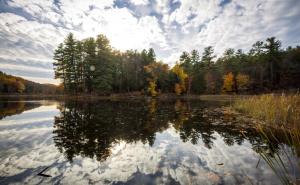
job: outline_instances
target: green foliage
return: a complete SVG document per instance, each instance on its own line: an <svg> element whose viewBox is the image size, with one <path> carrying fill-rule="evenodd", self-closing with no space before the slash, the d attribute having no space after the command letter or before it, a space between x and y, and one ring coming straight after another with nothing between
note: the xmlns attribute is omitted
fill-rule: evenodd
<svg viewBox="0 0 300 185"><path fill-rule="evenodd" d="M244 53L241 49L237 50L230 48L224 51L224 54L218 58L214 54L214 50L212 46L204 47L201 57L198 50L193 50L190 52L183 52L177 63L187 76L184 80L181 80L177 74L170 70L168 65L161 62L157 61L154 49L145 49L140 52L136 50L130 50L123 52L112 49L108 39L103 35L99 35L96 39L90 38L79 41L74 38L72 34L69 34L63 43L58 46L54 53L54 62L55 78L60 79L64 88L67 93L96 93L100 94L132 92L136 91L147 92L149 88L149 82L151 81L156 84L156 90L163 93L168 92L174 92L174 86L177 92L191 94L199 94L203 93L212 94L219 93L224 91L224 77L230 73L233 75L232 84L228 91L228 85L226 92L243 93L253 93L269 91L280 89L295 88L300 88L300 47L294 48L290 47L285 50L281 48L281 42L272 37L267 39L265 43L261 41L255 42L248 53Z"/></svg>

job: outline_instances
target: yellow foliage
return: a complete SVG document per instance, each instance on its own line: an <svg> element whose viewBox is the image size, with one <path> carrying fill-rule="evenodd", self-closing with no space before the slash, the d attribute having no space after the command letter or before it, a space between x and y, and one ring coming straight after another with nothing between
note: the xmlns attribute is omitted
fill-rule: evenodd
<svg viewBox="0 0 300 185"><path fill-rule="evenodd" d="M156 99L152 99L150 100L152 101L148 102L148 106L149 112L150 114L154 114L156 112L157 108L157 103Z"/></svg>
<svg viewBox="0 0 300 185"><path fill-rule="evenodd" d="M240 90L240 89L244 89L247 88L248 85L250 80L249 75L245 75L245 74L238 73L238 75L236 77L237 88Z"/></svg>
<svg viewBox="0 0 300 185"><path fill-rule="evenodd" d="M16 87L18 92L21 93L25 90L25 86L22 82L18 81L16 83Z"/></svg>
<svg viewBox="0 0 300 185"><path fill-rule="evenodd" d="M157 86L155 81L149 81L149 84L148 91L151 95L151 96L155 97L153 96L157 96L156 86Z"/></svg>
<svg viewBox="0 0 300 185"><path fill-rule="evenodd" d="M147 81L149 82L148 91L151 96L157 96L160 90L157 91L157 86L156 84L160 76L165 73L168 73L169 67L168 69L168 65L164 64L161 62L155 62L145 66L144 65L144 70L147 74Z"/></svg>
<svg viewBox="0 0 300 185"><path fill-rule="evenodd" d="M224 79L223 84L223 92L231 92L233 91L234 79L234 74L233 76L232 72L228 73L228 74L223 76L223 81Z"/></svg>
<svg viewBox="0 0 300 185"><path fill-rule="evenodd" d="M177 75L177 77L181 80L179 81L183 81L183 83L188 76L182 68L177 64L173 67L172 71Z"/></svg>
<svg viewBox="0 0 300 185"><path fill-rule="evenodd" d="M185 82L188 77L188 76L182 68L177 64L172 68L172 72L174 72L178 78L179 79L179 83L176 83L174 89L175 93L178 95L179 95L186 91L186 86Z"/></svg>
<svg viewBox="0 0 300 185"><path fill-rule="evenodd" d="M178 95L180 95L182 92L181 85L177 83L176 82L174 89L175 93Z"/></svg>

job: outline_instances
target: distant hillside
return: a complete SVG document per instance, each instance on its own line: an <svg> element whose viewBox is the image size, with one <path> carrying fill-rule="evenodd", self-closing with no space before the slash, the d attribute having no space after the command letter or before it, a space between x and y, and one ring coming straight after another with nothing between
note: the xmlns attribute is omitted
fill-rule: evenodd
<svg viewBox="0 0 300 185"><path fill-rule="evenodd" d="M58 87L58 86L51 84L42 84L23 79L24 78L13 76L14 75L9 75L0 71L0 93L3 94L12 94L16 93L29 94L52 94L59 93L60 91Z"/></svg>

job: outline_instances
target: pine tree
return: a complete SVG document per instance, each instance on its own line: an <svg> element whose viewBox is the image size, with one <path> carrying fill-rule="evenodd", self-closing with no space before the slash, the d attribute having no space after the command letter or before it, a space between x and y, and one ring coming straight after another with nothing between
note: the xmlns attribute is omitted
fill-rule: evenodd
<svg viewBox="0 0 300 185"><path fill-rule="evenodd" d="M54 64L55 79L58 79L62 80L62 83L65 88L66 84L66 67L64 57L64 48L63 43L60 43L57 48L54 52L54 55L53 60L54 58L53 66Z"/></svg>
<svg viewBox="0 0 300 185"><path fill-rule="evenodd" d="M212 47L211 46L207 46L209 47L204 48L204 52L203 52L201 60L205 67L206 71L205 77L206 85L206 91L209 93L215 93L216 89L216 85L215 78L213 72L213 59L217 56L213 55L214 51Z"/></svg>
<svg viewBox="0 0 300 185"><path fill-rule="evenodd" d="M110 92L112 90L113 74L113 67L111 59L112 59L111 52L111 48L109 44L109 40L103 35L98 35L96 42L97 54L96 58L97 62L95 64L95 77L93 81L94 88L99 92L104 93Z"/></svg>
<svg viewBox="0 0 300 185"><path fill-rule="evenodd" d="M273 37L266 39L266 45L265 43L264 47L267 51L269 66L269 79L271 83L271 88L275 88L276 84L279 84L280 79L279 78L279 74L278 70L279 66L279 58L280 60L279 52L281 44L281 42L274 37Z"/></svg>
<svg viewBox="0 0 300 185"><path fill-rule="evenodd" d="M152 63L156 61L156 56L155 52L153 48L150 48L148 51L148 55L147 56L150 64L151 63Z"/></svg>
<svg viewBox="0 0 300 185"><path fill-rule="evenodd" d="M76 68L76 64L75 55L76 51L75 46L76 48L76 42L72 33L69 33L67 37L64 42L65 47L64 48L64 60L66 77L65 80L65 89L70 92L76 93L77 91L77 86L76 81L77 77Z"/></svg>
<svg viewBox="0 0 300 185"><path fill-rule="evenodd" d="M88 38L83 41L83 53L84 57L83 62L84 60L83 70L84 68L83 74L84 92L88 92L91 93L93 89L93 82L95 78L95 74L96 56L96 44L94 39L92 38Z"/></svg>
<svg viewBox="0 0 300 185"><path fill-rule="evenodd" d="M76 75L75 82L77 85L76 93L77 92L82 92L84 88L84 68L83 51L83 45L81 41L76 41L75 52L75 64L76 72L75 70Z"/></svg>

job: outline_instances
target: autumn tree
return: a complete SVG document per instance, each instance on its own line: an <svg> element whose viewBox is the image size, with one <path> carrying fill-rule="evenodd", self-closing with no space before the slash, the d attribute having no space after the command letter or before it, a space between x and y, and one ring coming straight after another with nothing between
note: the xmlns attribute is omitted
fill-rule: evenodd
<svg viewBox="0 0 300 185"><path fill-rule="evenodd" d="M165 91L168 86L169 80L169 69L167 64L163 64L162 62L156 62L152 63L148 64L150 65L144 66L144 70L146 73L148 77L147 76L147 80L149 84L148 89L147 87L149 93L153 96L158 94L158 91ZM149 90L150 88L151 90L150 92ZM154 92L156 93L153 93Z"/></svg>
<svg viewBox="0 0 300 185"><path fill-rule="evenodd" d="M223 76L223 86L222 91L225 92L233 92L234 90L234 76L232 72L229 72L229 73Z"/></svg>
<svg viewBox="0 0 300 185"><path fill-rule="evenodd" d="M175 74L177 78L177 82L175 83L174 90L177 95L180 95L184 93L185 91L186 93L186 84L185 82L188 77L188 76L185 71L184 71L182 67L181 67L177 64L172 68L172 72L175 73Z"/></svg>
<svg viewBox="0 0 300 185"><path fill-rule="evenodd" d="M299 88L300 70L300 51L299 46L282 49L280 41L273 37L267 39L266 42L258 41L252 45L252 49L247 53L239 49L228 48L224 52L218 59L214 54L214 49L210 46L205 48L201 55L195 49L190 52L183 52L179 59L179 63L170 70L168 65L160 61L157 61L154 49L130 50L123 52L113 49L110 45L109 41L104 35L100 35L95 38L89 38L81 40L76 40L72 34L68 34L63 43L58 45L54 52L54 60L53 64L55 73L55 78L60 79L66 93L92 93L105 94L114 93L147 92L150 96L155 96L162 93L174 92L179 95L185 93L189 94L191 93L198 94L205 93L234 92L251 91L261 92L268 91L278 88ZM0 86L5 92L12 91L16 91L16 82L10 79L6 81ZM24 92L41 92L41 89L35 85L28 86L26 83Z"/></svg>
<svg viewBox="0 0 300 185"><path fill-rule="evenodd" d="M249 75L244 74L240 73L238 73L236 77L236 85L237 89L239 92L245 90L247 90L248 87L250 82L250 78Z"/></svg>
<svg viewBox="0 0 300 185"><path fill-rule="evenodd" d="M194 77L197 72L196 68L196 64L200 61L199 56L199 54L197 50L193 50L190 54L184 51L180 57L180 65L188 75L187 80L186 78L187 84L187 94L190 94L192 86L192 84Z"/></svg>

